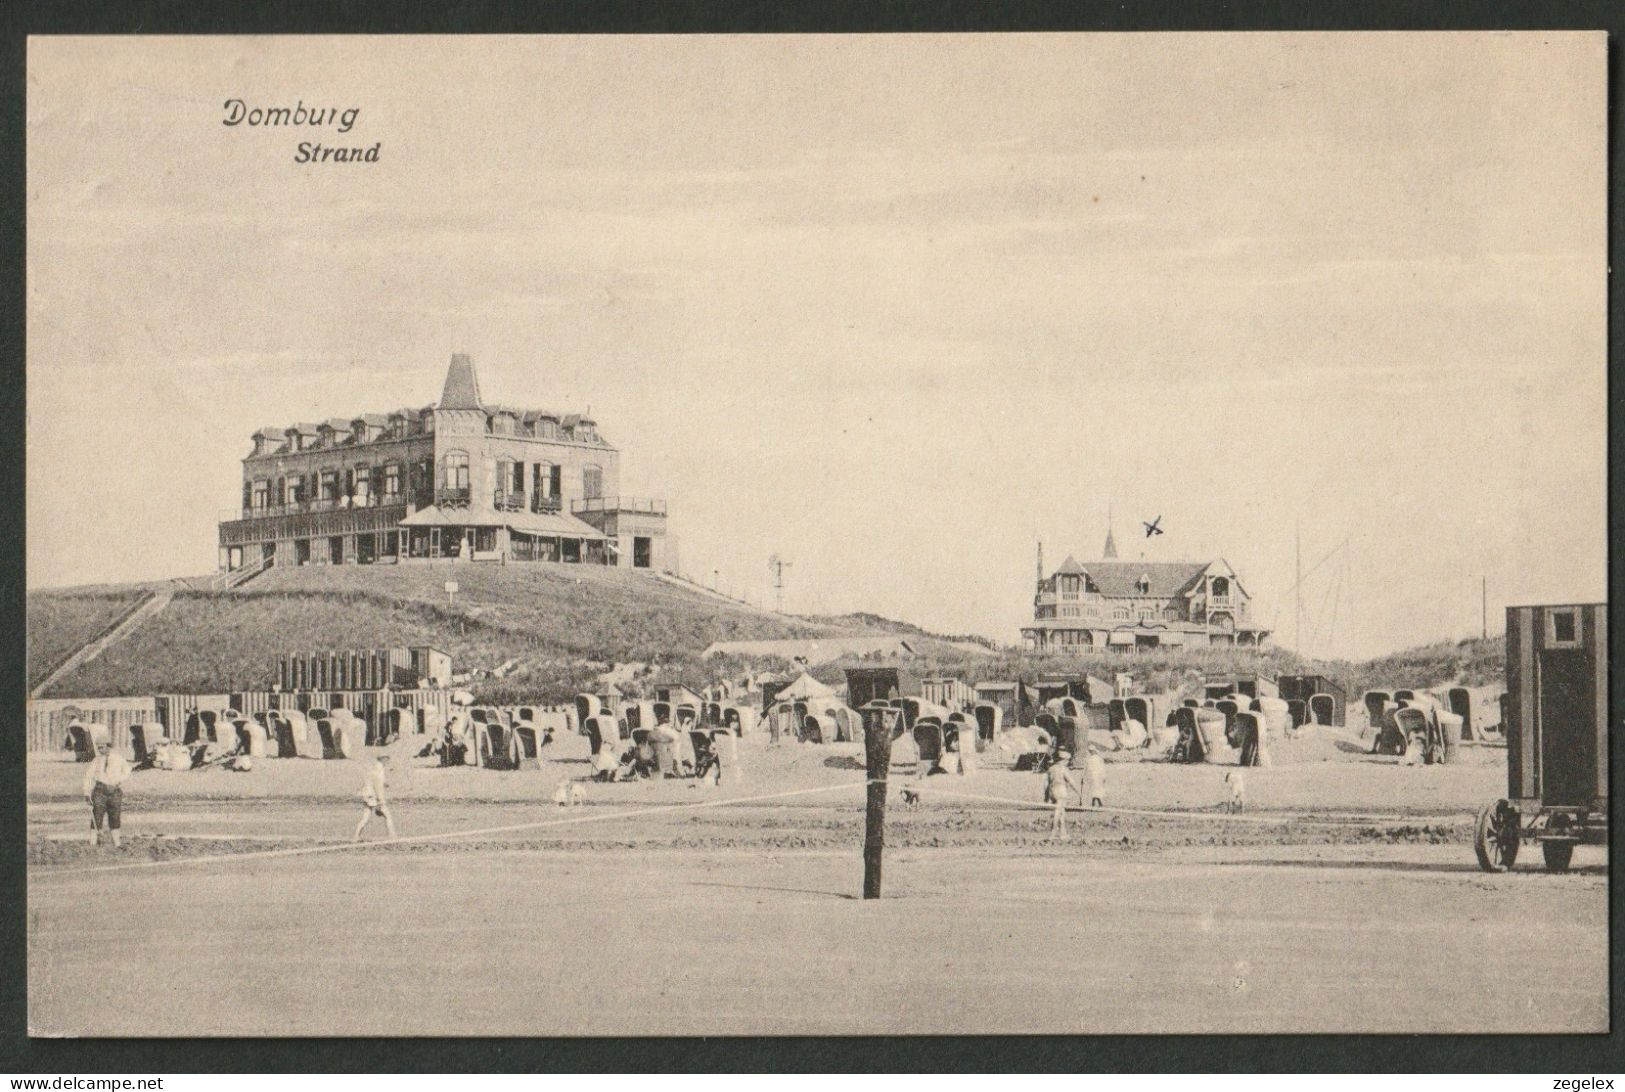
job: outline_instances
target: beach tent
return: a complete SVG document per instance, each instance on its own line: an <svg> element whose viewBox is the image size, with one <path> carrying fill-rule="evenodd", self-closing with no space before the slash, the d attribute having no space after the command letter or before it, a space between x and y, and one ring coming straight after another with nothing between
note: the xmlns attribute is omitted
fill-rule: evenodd
<svg viewBox="0 0 1625 1092"><path fill-rule="evenodd" d="M1296 727L1287 701L1277 698L1264 697L1253 699L1249 704L1249 711L1261 714L1263 721L1262 727L1269 735L1283 736L1289 728Z"/></svg>
<svg viewBox="0 0 1625 1092"><path fill-rule="evenodd" d="M873 731L885 732L893 742L904 733L901 709L887 701L878 699L868 702L859 712L866 738L868 732Z"/></svg>
<svg viewBox="0 0 1625 1092"><path fill-rule="evenodd" d="M138 768L148 768L155 764L159 745L166 741L163 725L150 722L138 722L130 726L129 735L132 758Z"/></svg>
<svg viewBox="0 0 1625 1092"><path fill-rule="evenodd" d="M1174 760L1184 762L1227 762L1235 756L1235 751L1229 746L1225 733L1226 717L1214 710L1203 708L1183 707L1175 711L1175 722L1179 732L1179 738L1174 750Z"/></svg>
<svg viewBox="0 0 1625 1092"><path fill-rule="evenodd" d="M998 702L979 702L972 708L977 724L977 740L978 750L995 739L1003 726L1004 716L1004 709ZM1014 721L1012 716L1012 727Z"/></svg>
<svg viewBox="0 0 1625 1092"><path fill-rule="evenodd" d="M920 773L932 772L941 764L944 756L943 721L935 716L925 716L918 719L913 726L912 735L918 755L917 768Z"/></svg>
<svg viewBox="0 0 1625 1092"><path fill-rule="evenodd" d="M836 729L832 718L825 714L806 714L801 719L801 728L800 737L803 742L822 743L836 743Z"/></svg>
<svg viewBox="0 0 1625 1092"><path fill-rule="evenodd" d="M1463 742L1482 742L1486 737L1486 730L1490 728L1492 718L1487 711L1489 703L1467 687L1452 687L1446 692L1450 712L1462 718L1460 737Z"/></svg>
<svg viewBox="0 0 1625 1092"><path fill-rule="evenodd" d="M1266 767L1270 765L1267 743L1270 734L1264 713L1257 711L1237 712L1235 720L1235 734L1240 743L1238 761L1240 765Z"/></svg>
<svg viewBox="0 0 1625 1092"><path fill-rule="evenodd" d="M90 762L96 758L96 746L101 743L110 743L110 735L106 725L95 722L87 722L76 719L68 726L68 746L75 752L76 762Z"/></svg>
<svg viewBox="0 0 1625 1092"><path fill-rule="evenodd" d="M1369 690L1364 693L1362 702L1366 710L1368 725L1371 729L1377 729L1382 727L1384 723L1384 714L1394 696L1390 692L1383 690Z"/></svg>
<svg viewBox="0 0 1625 1092"><path fill-rule="evenodd" d="M366 730L365 722L349 710L340 708L331 711L329 718L334 749L334 758L343 759L361 758L364 753Z"/></svg>
<svg viewBox="0 0 1625 1092"><path fill-rule="evenodd" d="M822 710L826 705L837 706L844 704L844 699L836 690L820 682L804 671L793 681L776 693L775 702L787 702L806 701L810 709Z"/></svg>
<svg viewBox="0 0 1625 1092"><path fill-rule="evenodd" d="M237 739L237 751L251 757L265 757L267 750L267 740L264 726L250 719L235 719L230 722L236 733Z"/></svg>
<svg viewBox="0 0 1625 1092"><path fill-rule="evenodd" d="M582 732L586 732L586 725L589 720L602 712L602 704L597 696L590 694L583 693L576 695L574 701L576 718Z"/></svg>
<svg viewBox="0 0 1625 1092"><path fill-rule="evenodd" d="M757 715L754 707L747 705L725 707L723 711L723 723L735 736L741 736L754 731L757 721Z"/></svg>
<svg viewBox="0 0 1625 1092"><path fill-rule="evenodd" d="M1148 733L1151 727L1159 723L1156 701L1153 697L1145 695L1132 695L1124 700L1124 709L1127 719L1138 721ZM1149 734L1146 741L1149 743Z"/></svg>
<svg viewBox="0 0 1625 1092"><path fill-rule="evenodd" d="M322 757L308 742L308 724L305 714L295 709L285 709L272 712L271 723L276 744L277 755L284 758L301 757Z"/></svg>
<svg viewBox="0 0 1625 1092"><path fill-rule="evenodd" d="M942 764L949 772L964 775L969 774L975 767L975 754L981 743L978 737L976 718L972 713L952 713L943 727L944 756Z"/></svg>

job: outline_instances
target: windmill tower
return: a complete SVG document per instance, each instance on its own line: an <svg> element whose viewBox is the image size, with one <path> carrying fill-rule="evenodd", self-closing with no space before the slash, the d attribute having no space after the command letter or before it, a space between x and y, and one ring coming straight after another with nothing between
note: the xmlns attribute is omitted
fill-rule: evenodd
<svg viewBox="0 0 1625 1092"><path fill-rule="evenodd" d="M775 593L775 613L782 613L782 596L784 569L789 568L793 563L783 559L775 552L769 559L768 564L773 580L773 586Z"/></svg>

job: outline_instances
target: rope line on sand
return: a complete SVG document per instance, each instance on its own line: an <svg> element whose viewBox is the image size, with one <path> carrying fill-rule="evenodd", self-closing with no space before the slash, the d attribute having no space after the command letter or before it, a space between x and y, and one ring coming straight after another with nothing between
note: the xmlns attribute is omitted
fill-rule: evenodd
<svg viewBox="0 0 1625 1092"><path fill-rule="evenodd" d="M35 878L57 877L159 867L279 858L428 842L546 828L689 810L738 805L834 791L865 786L867 782L854 782L747 797L667 805L658 805L602 815L586 815L485 828L392 838L230 854L118 863L67 869L48 869L35 874Z"/></svg>
<svg viewBox="0 0 1625 1092"><path fill-rule="evenodd" d="M1180 819L1210 819L1231 822L1271 824L1294 823L1342 826L1358 823L1403 825L1425 823L1458 822L1471 817L1468 813L1432 816L1382 816L1352 815L1335 818L1328 817L1265 815L1223 812L1179 811L1084 805L1066 805L1065 811L1121 814L1148 817ZM932 782L911 782L910 787L919 786L923 797L939 796L1015 805L1029 809L1051 811L1055 805L1036 801L965 793L939 787Z"/></svg>
<svg viewBox="0 0 1625 1092"><path fill-rule="evenodd" d="M890 782L883 778L745 797L644 807L601 815L585 815L466 830L355 842L332 843L272 850L108 864L76 868L46 869L34 874L36 878L71 876L150 868L282 858L408 844L418 844L461 838L543 829L594 822L772 801ZM1429 816L1380 816L1352 815L1335 818L1328 817L1264 815L1222 812L1156 810L1079 804L1065 806L1067 812L1114 814L1182 820L1207 820L1274 825L1289 823L1329 826L1343 826L1358 823L1392 825L1458 822L1472 816L1464 814ZM923 797L940 797L1010 805L1029 810L1051 811L1054 805L1037 801L959 792L928 781L912 779L898 784L920 791Z"/></svg>

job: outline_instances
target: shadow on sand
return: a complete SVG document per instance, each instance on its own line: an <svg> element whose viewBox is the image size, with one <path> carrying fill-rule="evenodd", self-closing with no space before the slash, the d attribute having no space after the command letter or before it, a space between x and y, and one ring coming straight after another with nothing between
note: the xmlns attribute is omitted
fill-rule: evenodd
<svg viewBox="0 0 1625 1092"><path fill-rule="evenodd" d="M711 881L694 881L688 886L698 886L753 891L807 894L855 901L859 896L847 893L781 886L717 882Z"/></svg>
<svg viewBox="0 0 1625 1092"><path fill-rule="evenodd" d="M1259 866L1342 870L1415 872L1437 874L1481 874L1488 877L1494 874L1483 872L1470 856L1468 860L1460 862L1432 862L1365 860L1334 860L1303 858L1263 859L1240 859L1223 863L1229 866ZM1606 875L1607 865L1574 866L1567 871L1575 875ZM1508 875L1525 875L1546 874L1547 870L1538 863L1525 867L1515 867Z"/></svg>

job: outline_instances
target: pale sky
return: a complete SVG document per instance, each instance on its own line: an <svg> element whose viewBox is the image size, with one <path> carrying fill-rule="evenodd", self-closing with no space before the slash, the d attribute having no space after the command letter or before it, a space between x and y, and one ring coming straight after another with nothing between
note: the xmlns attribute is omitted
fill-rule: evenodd
<svg viewBox="0 0 1625 1092"><path fill-rule="evenodd" d="M1601 34L1390 34L31 39L28 78L28 586L37 587L201 574L216 567L216 519L240 501L240 463L256 427L432 403L452 351L472 353L488 400L592 411L622 455L622 493L667 498L685 570L770 603L768 555L788 557L787 610L863 610L1012 642L1030 615L1036 541L1048 564L1099 557L1109 504L1124 557L1227 559L1290 645L1295 526L1301 524L1304 568L1349 541L1304 587L1304 642L1311 653L1360 657L1480 630L1479 578L1488 577L1492 633L1506 604L1606 597L1605 37ZM352 132L221 125L227 98L258 106L359 107ZM381 146L378 164L295 164L299 140ZM1138 521L1160 515L1167 535L1145 543Z"/></svg>

